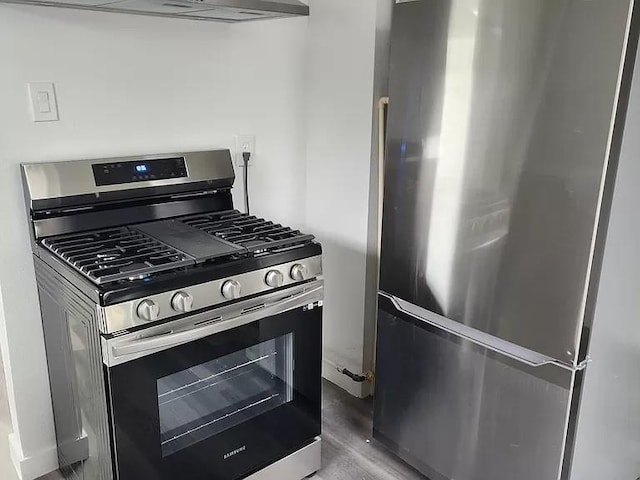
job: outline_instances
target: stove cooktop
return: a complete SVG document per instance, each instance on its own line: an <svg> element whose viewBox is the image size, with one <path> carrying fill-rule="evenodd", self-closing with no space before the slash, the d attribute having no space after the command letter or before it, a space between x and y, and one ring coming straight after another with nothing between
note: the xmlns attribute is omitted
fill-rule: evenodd
<svg viewBox="0 0 640 480"><path fill-rule="evenodd" d="M149 278L157 274L169 272L204 263L226 264L240 259L268 255L307 245L313 242L314 236L257 217L244 214L236 210L181 217L175 219L46 238L40 243L48 250L96 285L127 282Z"/></svg>

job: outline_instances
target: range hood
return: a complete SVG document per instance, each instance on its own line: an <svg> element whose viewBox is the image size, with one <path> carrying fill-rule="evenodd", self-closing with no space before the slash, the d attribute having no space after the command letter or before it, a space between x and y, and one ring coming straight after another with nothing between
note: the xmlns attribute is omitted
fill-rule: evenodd
<svg viewBox="0 0 640 480"><path fill-rule="evenodd" d="M158 16L233 23L247 21L295 16L309 16L309 6L297 0L0 0L3 3L14 3L69 8L133 14Z"/></svg>

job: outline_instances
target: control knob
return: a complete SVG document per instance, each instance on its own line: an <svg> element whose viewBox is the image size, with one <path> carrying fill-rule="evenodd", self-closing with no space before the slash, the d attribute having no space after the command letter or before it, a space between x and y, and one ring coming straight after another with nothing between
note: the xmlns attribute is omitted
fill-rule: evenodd
<svg viewBox="0 0 640 480"><path fill-rule="evenodd" d="M147 299L140 302L137 308L136 312L138 317L143 320L149 322L158 319L160 312L158 305L152 300Z"/></svg>
<svg viewBox="0 0 640 480"><path fill-rule="evenodd" d="M179 291L173 296L171 301L171 305L174 310L179 313L186 313L191 311L193 307L193 296L183 291Z"/></svg>
<svg viewBox="0 0 640 480"><path fill-rule="evenodd" d="M231 300L239 298L241 295L241 287L240 283L235 280L226 280L222 286L221 292L224 298Z"/></svg>
<svg viewBox="0 0 640 480"><path fill-rule="evenodd" d="M306 266L302 264L296 264L292 266L290 273L291 278L296 281L301 281L305 280L307 276L308 270Z"/></svg>
<svg viewBox="0 0 640 480"><path fill-rule="evenodd" d="M276 270L271 270L267 272L265 279L265 283L269 286L274 288L278 288L282 286L284 282L284 275L280 271Z"/></svg>

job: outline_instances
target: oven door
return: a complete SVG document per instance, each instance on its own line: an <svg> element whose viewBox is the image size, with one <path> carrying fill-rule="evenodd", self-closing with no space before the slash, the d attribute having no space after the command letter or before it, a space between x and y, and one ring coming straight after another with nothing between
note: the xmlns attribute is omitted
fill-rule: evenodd
<svg viewBox="0 0 640 480"><path fill-rule="evenodd" d="M321 398L322 280L306 284L197 314L135 333L103 339L103 350L113 423L114 465L119 480L159 479L230 480L242 478L265 467L312 442L320 434Z"/></svg>

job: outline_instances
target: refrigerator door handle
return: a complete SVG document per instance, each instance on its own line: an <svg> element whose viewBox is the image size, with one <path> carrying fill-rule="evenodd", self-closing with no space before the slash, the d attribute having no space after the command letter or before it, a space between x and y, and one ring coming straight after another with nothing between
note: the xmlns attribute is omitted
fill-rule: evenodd
<svg viewBox="0 0 640 480"><path fill-rule="evenodd" d="M397 310L418 320L428 324L487 349L508 357L532 367L541 367L547 365L554 365L570 371L580 370L585 368L587 361L575 366L567 365L555 359L504 340L442 316L384 292L379 293L390 300Z"/></svg>

